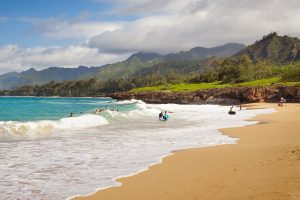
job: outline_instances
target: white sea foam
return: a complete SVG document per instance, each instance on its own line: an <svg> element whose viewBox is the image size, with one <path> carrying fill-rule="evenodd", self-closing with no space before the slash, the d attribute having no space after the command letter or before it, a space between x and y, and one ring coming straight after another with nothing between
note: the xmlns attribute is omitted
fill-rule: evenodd
<svg viewBox="0 0 300 200"><path fill-rule="evenodd" d="M14 128L19 134L39 135L44 130L51 130L49 135L45 138L9 142L2 140L0 147L0 199L61 199L76 195L84 195L92 192L96 189L120 185L114 180L119 177L131 175L145 169L152 164L160 162L162 157L168 155L174 150L189 148L235 143L237 139L222 135L217 129L221 128L248 125L256 122L246 120L256 115L274 112L274 109L246 110L240 111L234 116L226 114L230 108L226 106L204 105L178 105L174 104L158 105L146 104L140 101L131 101L126 103L136 103L136 109L124 112L110 111L102 112L98 115L84 115L72 118L65 118L55 121L23 122L0 122L1 131ZM170 120L166 122L158 121L158 113L165 110L172 111Z"/></svg>
<svg viewBox="0 0 300 200"><path fill-rule="evenodd" d="M100 126L108 124L108 121L103 117L98 115L92 114L87 114L77 117L72 117L60 119L59 122L54 122L53 128L67 129L65 128L71 129L86 128Z"/></svg>
<svg viewBox="0 0 300 200"><path fill-rule="evenodd" d="M19 136L36 136L41 135L44 133L49 133L50 131L59 130L81 129L105 125L109 123L103 116L92 114L87 114L75 117L63 118L59 120L44 120L40 121L22 122L9 121L7 122L0 122L0 137L16 138Z"/></svg>

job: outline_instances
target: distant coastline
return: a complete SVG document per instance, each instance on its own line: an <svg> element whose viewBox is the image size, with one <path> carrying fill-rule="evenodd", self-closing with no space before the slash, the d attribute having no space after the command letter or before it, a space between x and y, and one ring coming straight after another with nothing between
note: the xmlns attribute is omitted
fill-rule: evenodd
<svg viewBox="0 0 300 200"><path fill-rule="evenodd" d="M147 103L160 104L168 103L185 104L211 104L226 105L250 103L263 102L274 103L278 102L281 97L285 98L289 103L300 103L300 86L254 86L252 87L234 87L216 88L185 92L165 91L135 91L119 92L108 94L81 96L31 96L33 95L27 96L28 95L23 96L17 95L18 96L8 95L10 96L1 95L0 97L28 97L63 98L105 98L109 97L118 100L129 100L134 99L141 100Z"/></svg>

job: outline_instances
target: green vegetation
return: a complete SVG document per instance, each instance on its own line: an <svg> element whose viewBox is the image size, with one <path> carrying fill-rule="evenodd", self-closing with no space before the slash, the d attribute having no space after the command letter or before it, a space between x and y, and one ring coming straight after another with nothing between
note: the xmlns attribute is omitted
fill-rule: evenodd
<svg viewBox="0 0 300 200"><path fill-rule="evenodd" d="M284 85L284 83L280 82L280 78L277 77L275 78L262 79L258 80L250 81L242 83L236 84L236 86L263 86L280 85Z"/></svg>
<svg viewBox="0 0 300 200"><path fill-rule="evenodd" d="M208 89L220 88L231 87L240 87L267 86L275 85L290 86L300 86L300 82L280 82L280 78L271 78L267 79L264 79L252 81L236 84L223 84L220 82L205 83L191 84L182 83L178 84L169 84L158 86L136 88L130 91L133 92L138 92L155 91L159 91L180 92L191 92L203 90Z"/></svg>
<svg viewBox="0 0 300 200"><path fill-rule="evenodd" d="M218 88L222 88L230 86L230 84L223 84L220 82L214 82L210 83L206 83L190 84L186 83L172 84L167 84L165 85L148 87L138 88L131 90L133 92L152 91L163 91L182 92L190 92L207 89Z"/></svg>
<svg viewBox="0 0 300 200"><path fill-rule="evenodd" d="M98 88L98 84L95 79L91 79L87 80L71 81L55 82L53 81L47 84L31 86L31 85L21 87L17 89L9 91L9 90L0 91L0 95L21 96L95 96L96 94L100 94L100 92L96 89Z"/></svg>

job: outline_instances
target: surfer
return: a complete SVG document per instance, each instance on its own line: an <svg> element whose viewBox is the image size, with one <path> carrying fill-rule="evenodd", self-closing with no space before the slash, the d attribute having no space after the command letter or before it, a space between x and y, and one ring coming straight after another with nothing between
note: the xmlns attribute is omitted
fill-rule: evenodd
<svg viewBox="0 0 300 200"><path fill-rule="evenodd" d="M167 113L167 112L166 110L163 116L163 119L166 121L169 117Z"/></svg>

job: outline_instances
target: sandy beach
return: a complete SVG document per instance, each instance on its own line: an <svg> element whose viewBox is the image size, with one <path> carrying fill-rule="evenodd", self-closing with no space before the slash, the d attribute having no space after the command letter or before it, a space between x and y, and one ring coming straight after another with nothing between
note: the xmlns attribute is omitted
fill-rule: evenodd
<svg viewBox="0 0 300 200"><path fill-rule="evenodd" d="M223 133L240 139L237 144L185 150L176 152L172 155L164 158L162 163L152 166L146 171L130 177L124 178L117 180L122 183L122 187L115 187L99 191L91 196L74 198L75 199L128 200L209 200L246 200L250 199L271 200L295 200L300 199L300 104L286 104L282 107L279 107L275 104L250 104L247 109L258 108L267 108L274 107L278 112L271 114L259 116L251 120L260 121L258 124L244 127L225 129L221 130Z"/></svg>

